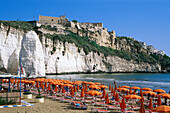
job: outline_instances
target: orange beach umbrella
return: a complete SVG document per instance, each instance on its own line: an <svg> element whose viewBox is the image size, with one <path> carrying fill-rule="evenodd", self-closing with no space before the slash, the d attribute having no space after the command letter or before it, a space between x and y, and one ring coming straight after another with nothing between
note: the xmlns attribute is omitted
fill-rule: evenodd
<svg viewBox="0 0 170 113"><path fill-rule="evenodd" d="M94 90L92 90L85 93L92 96L102 95L103 94L99 92Z"/></svg>
<svg viewBox="0 0 170 113"><path fill-rule="evenodd" d="M149 91L154 91L150 88L142 88L142 90Z"/></svg>
<svg viewBox="0 0 170 113"><path fill-rule="evenodd" d="M121 88L130 88L130 86L129 86L123 85L125 86L121 86Z"/></svg>
<svg viewBox="0 0 170 113"><path fill-rule="evenodd" d="M155 89L154 92L163 93L167 92L166 91L161 89Z"/></svg>
<svg viewBox="0 0 170 113"><path fill-rule="evenodd" d="M162 105L163 106L159 106L153 109L154 112L170 112L170 106Z"/></svg>
<svg viewBox="0 0 170 113"><path fill-rule="evenodd" d="M123 98L130 99L142 99L141 96L135 95L128 95Z"/></svg>

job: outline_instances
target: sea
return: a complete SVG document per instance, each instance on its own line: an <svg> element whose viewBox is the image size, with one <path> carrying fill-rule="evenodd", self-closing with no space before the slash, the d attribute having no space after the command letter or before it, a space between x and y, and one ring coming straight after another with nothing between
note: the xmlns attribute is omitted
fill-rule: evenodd
<svg viewBox="0 0 170 113"><path fill-rule="evenodd" d="M131 87L135 86L143 88L146 87L148 87L152 89L162 89L166 91L168 93L170 90L170 74L160 73L115 73L109 74L105 73L103 74L76 74L58 75L51 75L47 76L47 78L60 79L75 81L79 81L77 80L84 81L92 82L90 81L103 83L108 86L109 86L109 84L113 85L115 80L116 84L117 82L117 86L121 85L119 86L127 85Z"/></svg>

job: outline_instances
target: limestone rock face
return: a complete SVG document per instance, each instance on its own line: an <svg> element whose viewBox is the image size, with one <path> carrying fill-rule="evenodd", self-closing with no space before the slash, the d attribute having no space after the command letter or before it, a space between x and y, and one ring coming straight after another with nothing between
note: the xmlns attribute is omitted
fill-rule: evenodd
<svg viewBox="0 0 170 113"><path fill-rule="evenodd" d="M20 54L21 59L22 57L22 65L25 70L26 74L33 76L45 76L45 71L44 56L41 42L40 42L39 38L35 32L33 31L29 31L24 37L22 41L22 44Z"/></svg>
<svg viewBox="0 0 170 113"><path fill-rule="evenodd" d="M124 59L120 58L116 56L108 56L106 57L102 54L98 55L97 53L91 52L87 55L84 53L83 49L80 49L78 52L78 47L71 43L65 43L58 41L56 43L55 48L56 46L56 50L52 55L51 53L52 47L52 43L49 38L48 40L47 38L49 47L43 49L46 51L45 55L46 69L46 73L60 73L79 72L95 72L99 71L108 72L160 72L161 70L161 66L157 64L156 65L152 65L147 63L142 63L138 64L137 62L133 61L128 61Z"/></svg>
<svg viewBox="0 0 170 113"><path fill-rule="evenodd" d="M17 72L18 65L17 65L19 61L19 54L21 46L21 41L23 37L24 33L23 31L12 28L8 26L6 26L0 25L0 69L3 68L4 68L8 71L6 72L15 73Z"/></svg>
<svg viewBox="0 0 170 113"><path fill-rule="evenodd" d="M7 26L0 25L0 68L6 69L10 73L17 73L19 62L19 56L23 57L22 58L22 65L25 70L26 74L33 76L45 76L45 73L59 73L82 72L95 72L99 71L110 72L160 72L162 67L158 64L154 65L146 63L142 63L138 64L137 62L133 61L128 61L119 57L115 56L109 56L105 57L103 54L99 54L94 52L91 52L86 55L82 48L78 48L75 44L64 42L58 41L54 42L50 39L46 38L43 36L39 36L33 31L26 32L22 30L11 28ZM114 40L115 32L108 33L106 29L98 28L90 28L90 30L81 35L91 35L96 36L96 39L107 46L111 45L113 49L114 47ZM118 50L122 48L127 50L132 51L129 45L124 40L119 43L115 47ZM107 43L109 39L112 43L108 44Z"/></svg>

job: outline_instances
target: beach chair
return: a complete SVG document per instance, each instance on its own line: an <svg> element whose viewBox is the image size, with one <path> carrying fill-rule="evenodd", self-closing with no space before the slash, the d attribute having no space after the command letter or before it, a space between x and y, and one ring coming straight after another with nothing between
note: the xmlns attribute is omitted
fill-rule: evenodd
<svg viewBox="0 0 170 113"><path fill-rule="evenodd" d="M122 108L112 105L106 105L106 108L109 110L120 110Z"/></svg>
<svg viewBox="0 0 170 113"><path fill-rule="evenodd" d="M71 103L71 107L75 109L87 110L87 105L84 103L76 101L72 101Z"/></svg>
<svg viewBox="0 0 170 113"><path fill-rule="evenodd" d="M95 102L94 105L97 106L105 106L105 102Z"/></svg>

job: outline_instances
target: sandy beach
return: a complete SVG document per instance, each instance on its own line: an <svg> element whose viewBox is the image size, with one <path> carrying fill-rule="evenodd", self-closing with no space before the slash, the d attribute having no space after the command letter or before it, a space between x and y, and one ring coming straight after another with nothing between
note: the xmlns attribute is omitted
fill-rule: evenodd
<svg viewBox="0 0 170 113"><path fill-rule="evenodd" d="M59 101L55 101L51 99L45 99L45 102L43 103L35 103L34 100L35 96L33 96L33 99L23 99L22 97L22 101L23 100L30 103L36 105L34 106L19 107L7 108L2 108L0 109L0 113L88 113L91 111L87 110L74 110L68 107L71 105L68 103L60 103Z"/></svg>

